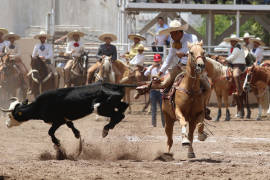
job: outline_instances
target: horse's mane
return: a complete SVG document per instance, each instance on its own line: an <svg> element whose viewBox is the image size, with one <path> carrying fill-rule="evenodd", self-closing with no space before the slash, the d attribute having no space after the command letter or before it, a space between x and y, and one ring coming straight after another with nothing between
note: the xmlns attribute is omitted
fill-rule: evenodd
<svg viewBox="0 0 270 180"><path fill-rule="evenodd" d="M226 74L227 66L225 66L215 60L212 59L208 57L206 57L206 60L209 62L213 65L214 72L214 76L218 77L221 76L225 75Z"/></svg>

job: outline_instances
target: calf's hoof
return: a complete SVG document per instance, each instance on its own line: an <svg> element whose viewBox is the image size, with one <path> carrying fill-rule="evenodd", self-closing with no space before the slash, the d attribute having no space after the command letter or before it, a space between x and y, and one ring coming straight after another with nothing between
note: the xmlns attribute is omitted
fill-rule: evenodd
<svg viewBox="0 0 270 180"><path fill-rule="evenodd" d="M104 139L108 134L109 130L103 129L102 136Z"/></svg>
<svg viewBox="0 0 270 180"><path fill-rule="evenodd" d="M195 158L195 153L193 152L189 152L188 154L188 158Z"/></svg>
<svg viewBox="0 0 270 180"><path fill-rule="evenodd" d="M256 118L257 121L260 121L261 119L260 115L259 117L258 115Z"/></svg>
<svg viewBox="0 0 270 180"><path fill-rule="evenodd" d="M80 135L80 132L76 132L77 133L74 133L75 136L78 140L81 136Z"/></svg>
<svg viewBox="0 0 270 180"><path fill-rule="evenodd" d="M207 134L203 133L199 133L198 136L198 140L201 141L205 141L207 138Z"/></svg>
<svg viewBox="0 0 270 180"><path fill-rule="evenodd" d="M182 140L182 146L189 146L190 144L190 142L185 136Z"/></svg>

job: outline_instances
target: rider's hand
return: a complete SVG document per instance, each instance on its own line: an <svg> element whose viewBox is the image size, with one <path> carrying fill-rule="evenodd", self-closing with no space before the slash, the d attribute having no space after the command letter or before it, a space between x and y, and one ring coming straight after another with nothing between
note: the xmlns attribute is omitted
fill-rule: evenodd
<svg viewBox="0 0 270 180"><path fill-rule="evenodd" d="M43 56L39 56L40 59L45 60L45 57Z"/></svg>

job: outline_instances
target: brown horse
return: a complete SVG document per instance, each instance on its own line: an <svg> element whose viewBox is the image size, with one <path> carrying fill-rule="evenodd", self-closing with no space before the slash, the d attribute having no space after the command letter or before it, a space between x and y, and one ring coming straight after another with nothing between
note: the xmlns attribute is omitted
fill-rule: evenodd
<svg viewBox="0 0 270 180"><path fill-rule="evenodd" d="M55 83L55 76L44 61L38 57L33 58L31 55L31 71L28 73L30 82L30 88L35 98L43 92L53 89L57 89L59 86L59 84L57 86ZM58 78L58 83L59 81L59 79ZM59 78L59 74L58 77Z"/></svg>
<svg viewBox="0 0 270 180"><path fill-rule="evenodd" d="M202 42L194 44L188 44L189 49L188 60L186 67L186 73L178 75L176 79L179 85L176 85L175 89L175 93L172 99L163 99L162 110L164 114L165 120L165 130L167 137L168 153L169 153L173 143L173 127L175 121L179 121L182 128L182 145L188 147L188 158L194 158L195 156L192 145L193 141L193 134L195 130L196 126L198 126L198 140L204 141L207 137L203 130L204 129L205 105L207 103L208 97L201 89L201 83L200 78L203 72L205 65L204 51L202 47ZM178 79L179 75L180 76L179 81Z"/></svg>
<svg viewBox="0 0 270 180"><path fill-rule="evenodd" d="M70 73L70 85L78 86L85 85L87 75L88 59L88 54L87 52L83 52L80 57L76 58L73 60L73 64Z"/></svg>
<svg viewBox="0 0 270 180"><path fill-rule="evenodd" d="M218 113L216 119L215 117L215 121L219 121L221 117L221 116L222 98L223 100L225 105L226 111L226 115L225 120L227 121L231 120L229 108L228 110L229 104L228 97L232 94L235 89L234 81L233 81L232 77L228 77L228 73L232 75L232 73L229 67L228 69L228 64L221 60L226 58L222 56L217 56L211 55L210 58L215 60L217 62L212 62L214 66L215 71L212 77L210 77L212 82L212 86L216 94L217 99L218 103ZM248 96L248 92L244 92L239 96L233 95L234 100L236 101L237 107L237 117L244 118L244 107L245 105L247 110L246 119L250 119L251 115L251 112L249 104ZM243 78L245 74L242 74Z"/></svg>
<svg viewBox="0 0 270 180"><path fill-rule="evenodd" d="M253 66L248 68L246 78L243 87L245 92L251 90L255 95L257 99L258 105L259 110L258 111L257 120L261 120L262 112L262 105L265 99L266 100L267 99L266 94L267 96L267 89L270 85L270 62L269 65L266 61L261 65L263 66ZM268 111L267 113L270 113L270 105Z"/></svg>
<svg viewBox="0 0 270 180"><path fill-rule="evenodd" d="M6 54L1 57L1 67L0 76L1 96L1 103L3 103L5 104L10 97L15 97L17 92L18 89L20 98L24 99L26 98L27 84L25 84L24 80L23 75L16 66L16 64L13 59L12 61L10 58L7 54Z"/></svg>

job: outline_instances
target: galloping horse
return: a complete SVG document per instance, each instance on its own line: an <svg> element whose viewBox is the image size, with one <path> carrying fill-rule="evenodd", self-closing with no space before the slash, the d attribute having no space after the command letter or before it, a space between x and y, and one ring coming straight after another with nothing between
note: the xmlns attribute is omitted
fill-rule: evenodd
<svg viewBox="0 0 270 180"><path fill-rule="evenodd" d="M53 73L48 67L44 61L38 57L33 58L31 55L31 71L28 73L30 81L30 87L35 98L43 92L53 89L57 89L59 85L60 84L56 85L55 82L55 77ZM59 79L59 74L58 77Z"/></svg>
<svg viewBox="0 0 270 180"><path fill-rule="evenodd" d="M19 90L20 98L24 99L26 98L27 84L24 83L24 81L23 74L20 73L18 68L17 68L15 63L13 59L12 61L9 56L10 55L4 54L1 58L1 68L0 75L1 97L1 101L5 103L8 99L8 98L16 96L17 90Z"/></svg>
<svg viewBox="0 0 270 180"><path fill-rule="evenodd" d="M259 120L261 120L262 112L262 105L263 101L267 98L265 97L267 94L267 87L269 87L270 85L270 63L265 62L261 65L263 66L253 66L248 68L246 78L243 87L245 92L246 91L252 90L252 91L255 95L256 96L259 107L258 114L256 119ZM267 114L268 113L270 113L270 104L268 110Z"/></svg>
<svg viewBox="0 0 270 180"><path fill-rule="evenodd" d="M203 130L204 129L205 105L208 98L206 94L201 90L200 78L203 72L205 65L204 51L202 47L202 42L193 44L188 43L189 52L188 57L186 68L186 72L179 75L178 76L175 81L179 83L175 87L175 93L172 99L163 99L162 110L164 114L165 120L165 130L167 137L168 153L169 153L173 143L173 127L175 121L180 121L180 125L182 126L182 145L188 147L188 158L194 158L195 156L192 145L193 141L193 134L197 125L198 125L198 139L203 142L207 137ZM187 127L189 128L187 131Z"/></svg>
<svg viewBox="0 0 270 180"><path fill-rule="evenodd" d="M228 66L222 63L221 59L222 59L226 58L222 56L209 56L211 57L206 59L212 59L213 68L214 68L213 76L212 77L208 76L211 78L212 82L212 86L214 89L218 102L218 113L216 119L215 117L215 121L219 121L221 117L222 97L224 102L226 110L226 116L225 120L228 121L230 120L230 112L228 108L229 105L228 98L233 92L235 88L233 80L227 80L228 73L232 75L232 73ZM248 92L243 92L240 97L235 95L232 97L236 100L237 108L237 116L241 118L245 117L244 116L244 104L246 107L247 111L246 118L250 120L251 112L248 99ZM244 74L243 72L242 77Z"/></svg>
<svg viewBox="0 0 270 180"><path fill-rule="evenodd" d="M70 78L70 85L79 86L84 85L86 81L87 74L88 60L88 54L87 52L83 52L80 57L74 59L72 69L71 67Z"/></svg>

